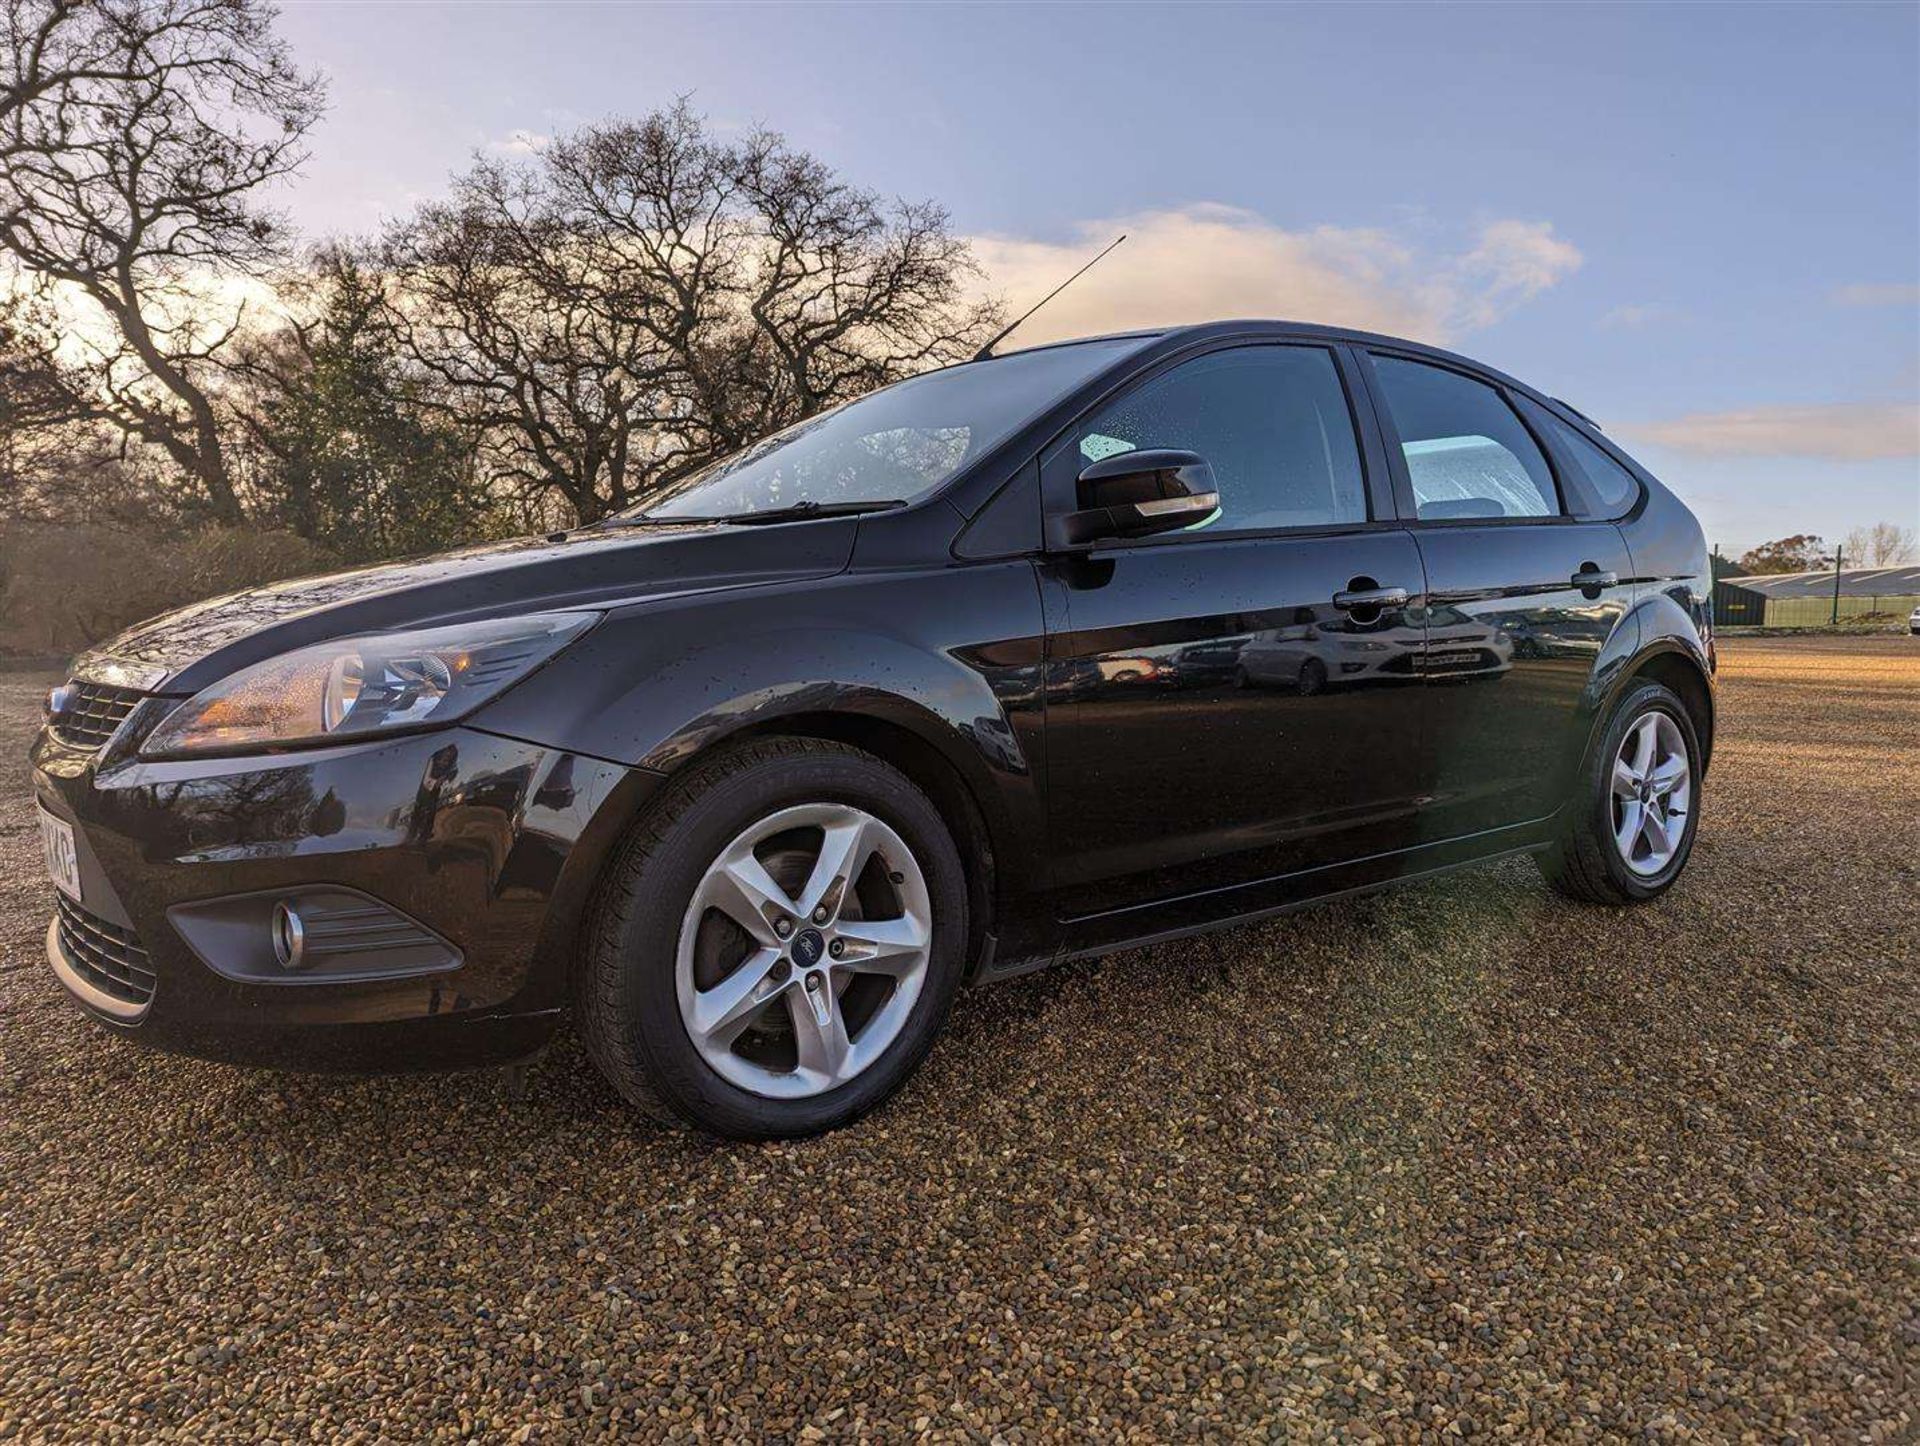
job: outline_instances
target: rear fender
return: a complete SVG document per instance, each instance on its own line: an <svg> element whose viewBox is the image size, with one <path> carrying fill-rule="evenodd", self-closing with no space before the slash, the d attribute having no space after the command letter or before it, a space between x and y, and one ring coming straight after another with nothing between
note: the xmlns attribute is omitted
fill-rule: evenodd
<svg viewBox="0 0 1920 1446"><path fill-rule="evenodd" d="M1667 685L1687 703L1701 744L1703 776L1711 757L1715 719L1712 655L1691 611L1665 590L1644 594L1615 633L1613 641L1632 640L1618 650L1610 643L1590 679L1585 728L1579 732L1578 746L1567 761L1576 770L1626 690L1638 679L1651 676Z"/></svg>

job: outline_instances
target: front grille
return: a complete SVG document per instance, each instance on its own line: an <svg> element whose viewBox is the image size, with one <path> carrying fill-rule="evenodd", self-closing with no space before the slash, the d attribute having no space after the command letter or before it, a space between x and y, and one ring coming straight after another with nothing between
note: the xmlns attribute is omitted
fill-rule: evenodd
<svg viewBox="0 0 1920 1446"><path fill-rule="evenodd" d="M92 914L62 893L56 893L59 940L67 961L86 981L112 997L136 1005L145 1005L154 993L155 977L148 954L137 935Z"/></svg>
<svg viewBox="0 0 1920 1446"><path fill-rule="evenodd" d="M52 721L52 731L64 741L83 747L97 748L105 744L145 695L137 690L90 682L75 682L70 685L69 696L65 705Z"/></svg>

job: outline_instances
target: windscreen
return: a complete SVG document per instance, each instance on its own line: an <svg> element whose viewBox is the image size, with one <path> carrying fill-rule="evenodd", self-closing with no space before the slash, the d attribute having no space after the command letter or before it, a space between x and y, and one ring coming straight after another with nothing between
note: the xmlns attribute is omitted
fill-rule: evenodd
<svg viewBox="0 0 1920 1446"><path fill-rule="evenodd" d="M1138 337L1063 345L945 369L898 383L780 431L693 475L632 514L654 519L728 518L787 509L803 503L824 506L912 501L935 490L1066 392L1142 342Z"/></svg>

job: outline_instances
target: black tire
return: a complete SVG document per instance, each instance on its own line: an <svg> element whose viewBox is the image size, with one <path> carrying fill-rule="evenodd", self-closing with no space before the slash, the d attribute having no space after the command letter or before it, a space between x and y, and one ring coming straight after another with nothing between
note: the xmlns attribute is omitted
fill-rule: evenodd
<svg viewBox="0 0 1920 1446"><path fill-rule="evenodd" d="M1701 752L1694 724L1680 697L1656 681L1642 680L1629 685L1581 766L1574 796L1568 801L1555 843L1535 857L1544 878L1558 892L1582 902L1610 905L1643 903L1658 897L1671 887L1686 866L1697 831L1700 810ZM1661 711L1673 719L1684 741L1691 778L1692 801L1684 819L1682 837L1667 865L1654 875L1642 875L1626 867L1613 838L1612 764L1629 730L1650 711Z"/></svg>
<svg viewBox="0 0 1920 1446"><path fill-rule="evenodd" d="M878 1106L914 1073L942 1026L963 974L968 898L958 853L938 810L912 782L874 756L836 742L775 737L730 748L690 770L632 829L608 866L587 924L576 974L576 1019L589 1055L626 1101L663 1123L746 1140L815 1135L846 1125ZM801 1099L774 1099L755 1094L722 1078L697 1052L683 1023L675 990L675 954L683 916L707 866L739 832L775 810L804 802L847 802L881 819L901 835L925 875L934 918L927 978L905 1024L885 1053L856 1077L829 1092Z"/></svg>
<svg viewBox="0 0 1920 1446"><path fill-rule="evenodd" d="M1317 659L1309 658L1302 665L1296 680L1297 693L1301 696L1316 696L1326 689L1328 682L1328 672L1324 663Z"/></svg>

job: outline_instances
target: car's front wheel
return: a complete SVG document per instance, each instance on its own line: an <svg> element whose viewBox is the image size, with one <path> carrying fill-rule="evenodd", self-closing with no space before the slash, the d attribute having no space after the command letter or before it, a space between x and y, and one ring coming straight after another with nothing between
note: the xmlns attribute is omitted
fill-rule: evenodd
<svg viewBox="0 0 1920 1446"><path fill-rule="evenodd" d="M1701 754L1693 721L1679 697L1658 682L1643 680L1628 687L1584 765L1575 797L1568 802L1556 842L1538 858L1545 878L1559 891L1582 901L1611 904L1642 902L1662 894L1680 876L1690 854L1698 824Z"/></svg>
<svg viewBox="0 0 1920 1446"><path fill-rule="evenodd" d="M775 738L734 748L692 771L635 829L609 869L591 923L577 991L579 1023L590 1054L625 1099L666 1121L747 1139L807 1135L848 1123L886 1099L919 1065L946 1015L963 970L967 901L959 856L938 811L911 781L873 756L838 743Z"/></svg>

